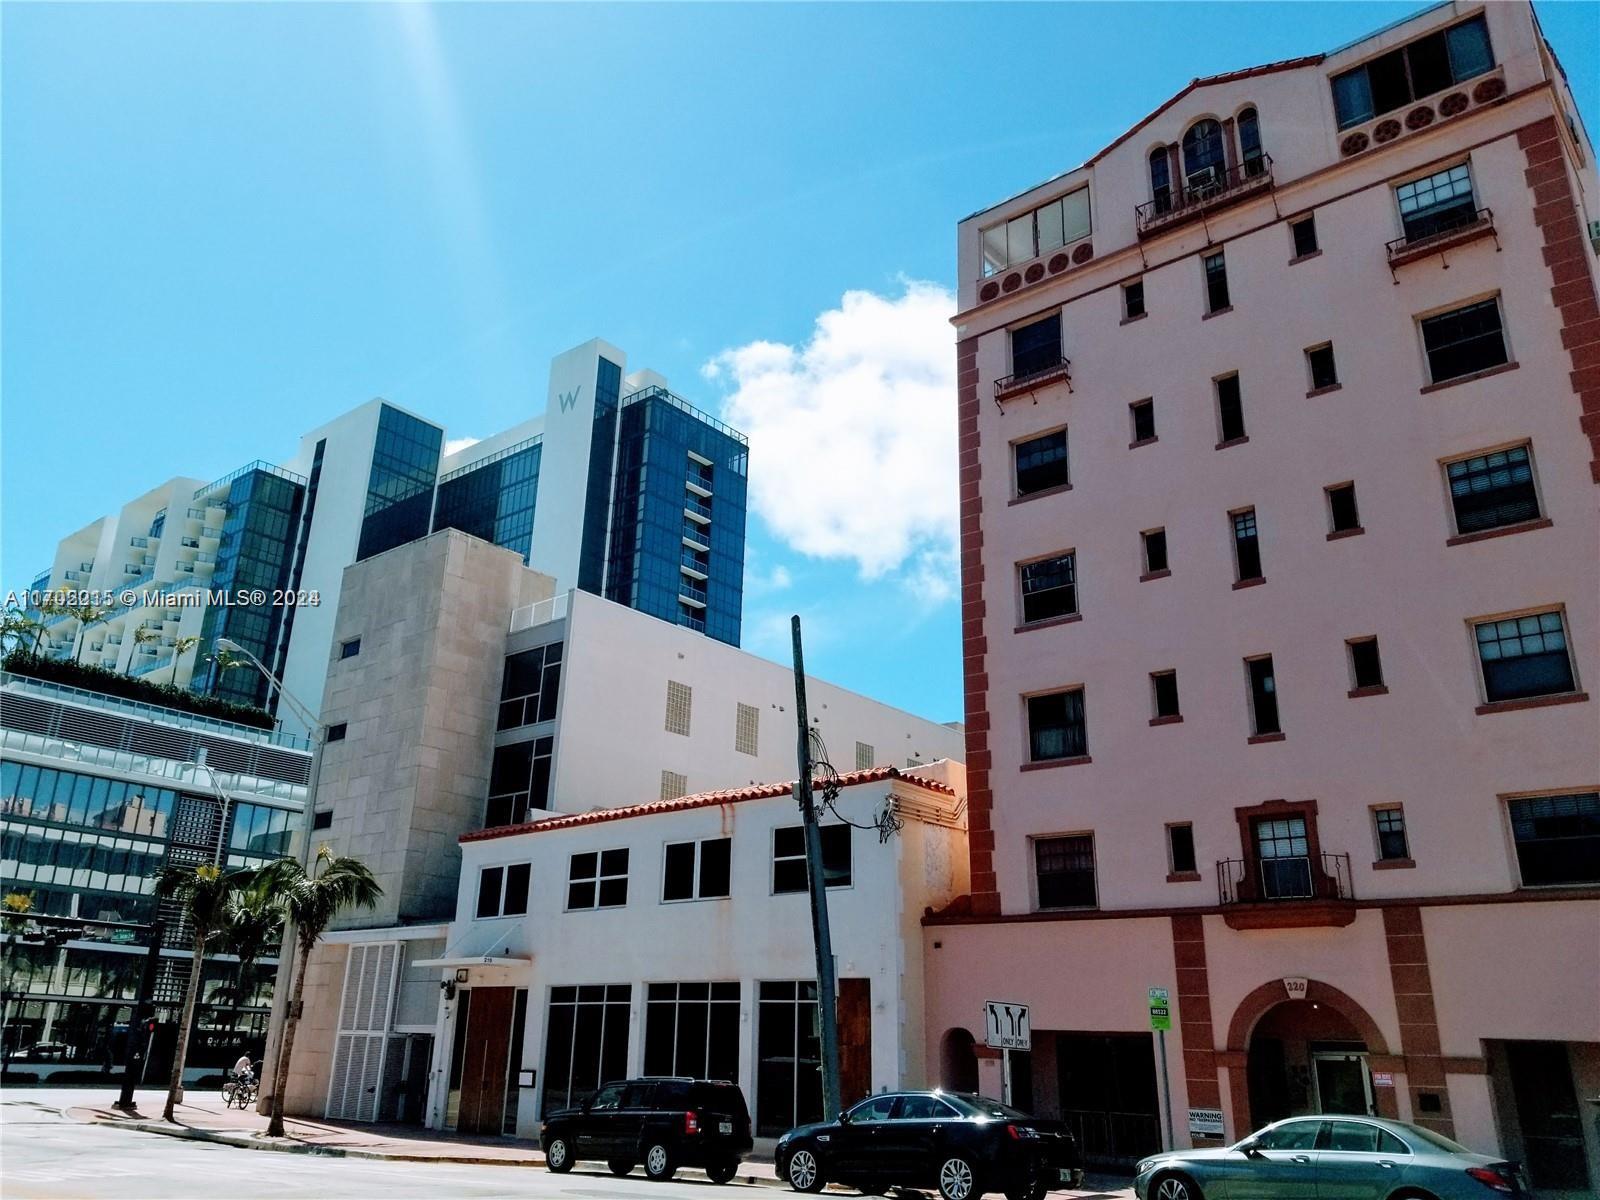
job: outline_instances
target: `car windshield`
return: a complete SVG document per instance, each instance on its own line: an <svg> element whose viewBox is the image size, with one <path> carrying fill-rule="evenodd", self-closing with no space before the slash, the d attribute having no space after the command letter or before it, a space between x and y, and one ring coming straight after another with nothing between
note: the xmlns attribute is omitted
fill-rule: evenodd
<svg viewBox="0 0 1600 1200"><path fill-rule="evenodd" d="M1431 1130L1410 1124L1404 1124L1403 1127L1409 1135L1422 1142L1452 1154L1465 1154L1472 1153L1467 1148Z"/></svg>
<svg viewBox="0 0 1600 1200"><path fill-rule="evenodd" d="M944 1098L954 1104L969 1115L1008 1120L1031 1120L1029 1115L1002 1103L979 1095L966 1094L944 1093Z"/></svg>

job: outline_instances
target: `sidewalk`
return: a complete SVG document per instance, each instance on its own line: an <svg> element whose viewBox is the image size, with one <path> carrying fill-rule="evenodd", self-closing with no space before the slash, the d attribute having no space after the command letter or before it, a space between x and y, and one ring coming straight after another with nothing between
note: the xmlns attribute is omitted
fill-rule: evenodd
<svg viewBox="0 0 1600 1200"><path fill-rule="evenodd" d="M268 1119L252 1111L223 1107L220 1093L190 1090L175 1112L175 1124L161 1120L166 1093L152 1090L136 1093L137 1114L126 1114L111 1107L108 1099L69 1106L62 1111L67 1119L257 1150L393 1161L543 1168L545 1158L534 1142L522 1139L460 1136L408 1126L333 1122L303 1118L286 1118L286 1138L266 1138ZM1050 1196L1075 1200L1123 1200L1133 1194L1123 1179L1091 1176L1084 1189L1052 1192ZM738 1182L786 1189L787 1184L777 1178L771 1161L748 1159L741 1165ZM684 1167L679 1173L689 1179L704 1179L703 1172ZM580 1166L578 1174L591 1173Z"/></svg>

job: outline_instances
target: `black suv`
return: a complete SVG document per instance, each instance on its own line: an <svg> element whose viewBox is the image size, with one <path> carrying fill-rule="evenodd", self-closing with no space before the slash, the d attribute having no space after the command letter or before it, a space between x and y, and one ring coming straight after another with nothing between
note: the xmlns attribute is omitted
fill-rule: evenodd
<svg viewBox="0 0 1600 1200"><path fill-rule="evenodd" d="M565 1174L580 1159L604 1160L615 1175L626 1175L641 1161L650 1179L669 1180L680 1166L701 1167L715 1184L730 1181L752 1146L751 1122L742 1092L732 1082L673 1077L649 1077L605 1084L580 1106L545 1114L541 1128L541 1143L549 1171Z"/></svg>
<svg viewBox="0 0 1600 1200"><path fill-rule="evenodd" d="M1039 1200L1052 1188L1078 1185L1083 1180L1076 1141L1060 1122L1040 1120L995 1101L967 1093L924 1091L871 1096L830 1122L799 1127L779 1138L775 1158L776 1173L797 1191L817 1192L830 1180L876 1193L891 1187L937 1187L944 1200L976 1200L989 1191L1002 1191L1008 1200Z"/></svg>

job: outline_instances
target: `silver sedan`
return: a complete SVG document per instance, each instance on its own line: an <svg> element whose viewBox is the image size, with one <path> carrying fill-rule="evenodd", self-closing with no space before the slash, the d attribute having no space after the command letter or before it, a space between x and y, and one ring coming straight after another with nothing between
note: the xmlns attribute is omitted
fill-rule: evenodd
<svg viewBox="0 0 1600 1200"><path fill-rule="evenodd" d="M1533 1195L1518 1164L1473 1152L1443 1136L1418 1126L1379 1118L1323 1115L1280 1120L1229 1148L1166 1152L1140 1161L1133 1189L1138 1200L1510 1200Z"/></svg>

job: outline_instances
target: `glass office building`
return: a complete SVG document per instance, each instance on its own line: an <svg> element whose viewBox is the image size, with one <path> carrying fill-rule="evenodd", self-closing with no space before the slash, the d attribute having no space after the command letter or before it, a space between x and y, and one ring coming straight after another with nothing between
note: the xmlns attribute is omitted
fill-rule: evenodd
<svg viewBox="0 0 1600 1200"><path fill-rule="evenodd" d="M432 529L454 528L519 553L527 561L531 542L542 449L541 439L536 436L440 477Z"/></svg>
<svg viewBox="0 0 1600 1200"><path fill-rule="evenodd" d="M444 430L386 404L381 407L368 484L365 509L356 556L359 561L427 535L429 531Z"/></svg>

